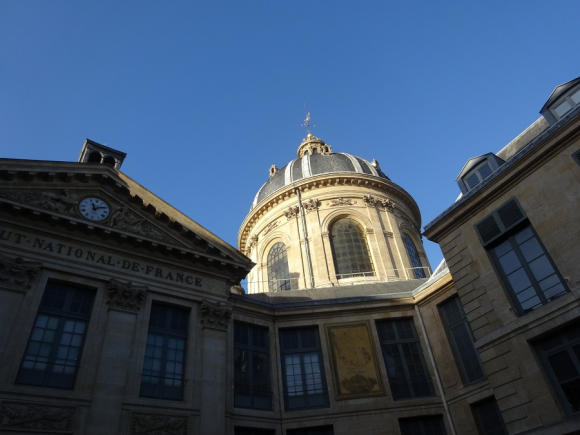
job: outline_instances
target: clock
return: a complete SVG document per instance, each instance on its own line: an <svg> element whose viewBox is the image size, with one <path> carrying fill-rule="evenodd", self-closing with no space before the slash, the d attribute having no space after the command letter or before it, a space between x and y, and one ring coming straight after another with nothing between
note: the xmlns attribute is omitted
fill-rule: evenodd
<svg viewBox="0 0 580 435"><path fill-rule="evenodd" d="M80 201L78 206L80 214L85 218L92 221L103 221L109 216L110 212L110 208L108 204L103 200L97 197L86 197Z"/></svg>

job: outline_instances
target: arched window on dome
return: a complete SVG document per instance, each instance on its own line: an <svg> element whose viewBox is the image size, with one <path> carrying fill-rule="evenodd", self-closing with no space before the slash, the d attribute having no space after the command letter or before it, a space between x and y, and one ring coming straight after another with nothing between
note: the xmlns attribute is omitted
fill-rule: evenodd
<svg viewBox="0 0 580 435"><path fill-rule="evenodd" d="M290 290L291 286L286 247L283 242L278 242L273 245L268 254L267 259L267 263L268 285L269 291L273 292L281 290Z"/></svg>
<svg viewBox="0 0 580 435"><path fill-rule="evenodd" d="M402 235L404 244L406 249L413 272L415 278L424 278L426 277L415 245L408 234L404 233Z"/></svg>
<svg viewBox="0 0 580 435"><path fill-rule="evenodd" d="M348 218L342 218L333 223L330 230L330 238L337 278L346 278L356 276L370 276L374 275L372 263L369 254L367 243L360 225L353 220Z"/></svg>

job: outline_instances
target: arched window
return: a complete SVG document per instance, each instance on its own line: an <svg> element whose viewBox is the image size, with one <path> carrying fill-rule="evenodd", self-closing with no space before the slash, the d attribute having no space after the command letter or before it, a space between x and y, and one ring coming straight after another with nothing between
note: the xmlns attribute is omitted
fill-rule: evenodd
<svg viewBox="0 0 580 435"><path fill-rule="evenodd" d="M273 245L268 254L267 259L267 270L269 291L287 290L291 289L290 279L286 249L284 243L278 242Z"/></svg>
<svg viewBox="0 0 580 435"><path fill-rule="evenodd" d="M415 278L424 278L426 277L419 257L418 252L413 242L407 233L403 233L403 240L409 259Z"/></svg>
<svg viewBox="0 0 580 435"><path fill-rule="evenodd" d="M338 278L345 278L353 276L368 276L374 274L372 264L370 258L366 241L363 235L362 229L353 219L344 218L336 221L332 226L330 232L330 238L336 272Z"/></svg>

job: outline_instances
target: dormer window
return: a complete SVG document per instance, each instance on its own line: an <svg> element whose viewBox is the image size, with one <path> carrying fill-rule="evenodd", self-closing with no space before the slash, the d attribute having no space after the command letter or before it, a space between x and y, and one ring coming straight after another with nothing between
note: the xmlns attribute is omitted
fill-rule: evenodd
<svg viewBox="0 0 580 435"><path fill-rule="evenodd" d="M466 193L481 184L485 180L491 176L493 172L501 166L504 162L502 159L491 153L489 153L484 155L473 158L468 161L458 176L457 181L462 193Z"/></svg>
<svg viewBox="0 0 580 435"><path fill-rule="evenodd" d="M573 92L561 98L561 100L551 108L551 110L557 118L560 118L570 111L580 103L580 87L577 87Z"/></svg>
<svg viewBox="0 0 580 435"><path fill-rule="evenodd" d="M562 84L556 87L540 111L540 112L549 123L553 124L557 122L561 119L566 116L580 105L580 76L570 81Z"/></svg>

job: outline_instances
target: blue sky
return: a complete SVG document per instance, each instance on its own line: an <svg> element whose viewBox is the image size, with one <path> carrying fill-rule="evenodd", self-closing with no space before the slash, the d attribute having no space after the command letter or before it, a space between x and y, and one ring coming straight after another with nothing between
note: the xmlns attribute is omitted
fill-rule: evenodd
<svg viewBox="0 0 580 435"><path fill-rule="evenodd" d="M280 167L293 158L305 131L299 126L307 110L313 113L314 131L336 150L378 160L389 177L412 194L422 210L423 226L451 204L459 192L454 179L468 157L499 149L534 121L554 86L580 75L578 24L580 1L403 1L300 1L162 2L158 1L86 2L2 0L0 4L0 156L11 158L76 161L85 137L127 152L124 172L233 245L237 244L237 231L259 186L268 179L268 167L274 162ZM437 245L425 243L433 268L442 258Z"/></svg>

